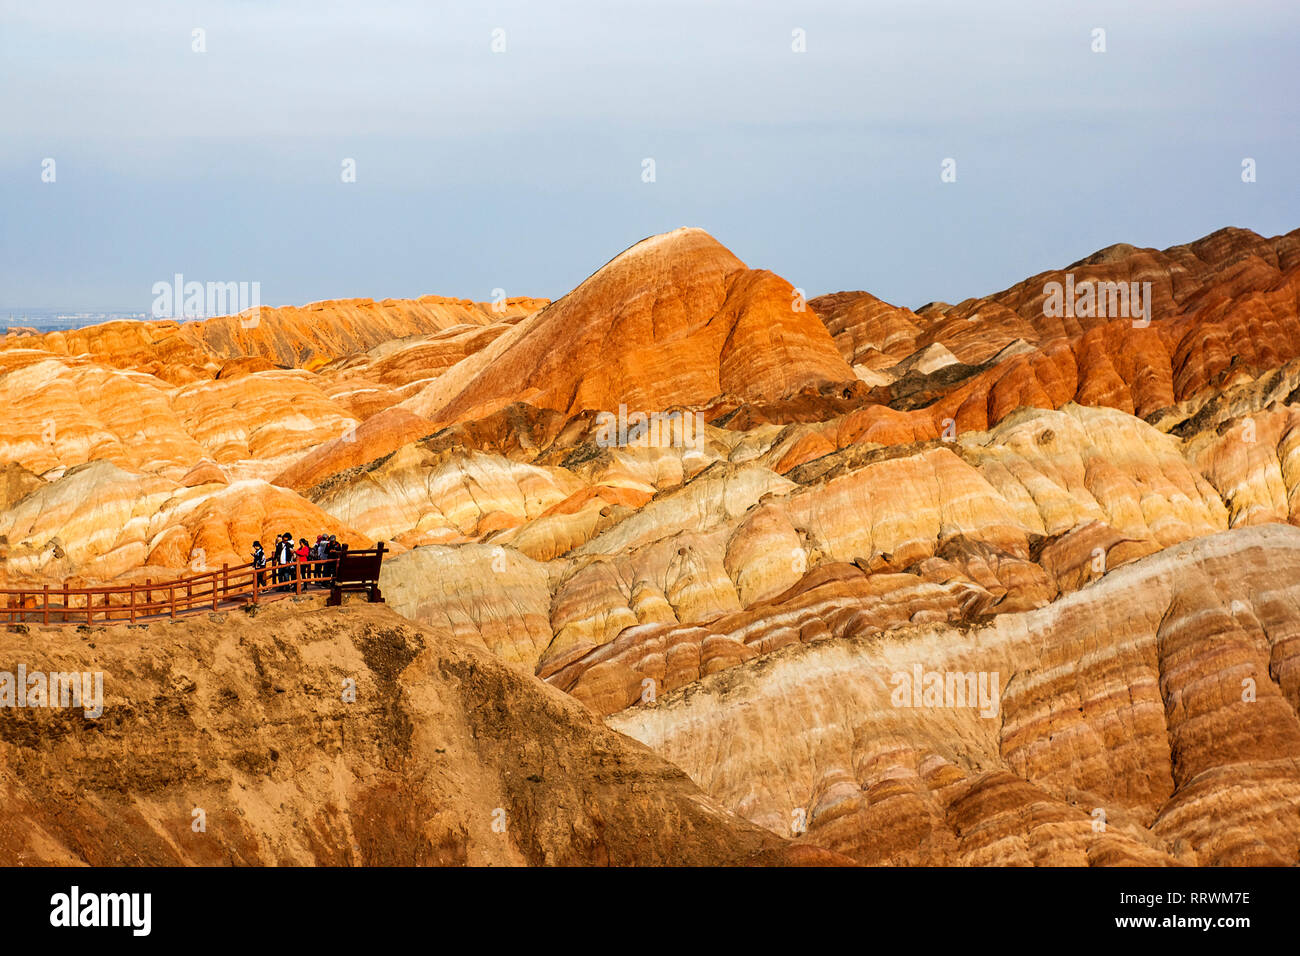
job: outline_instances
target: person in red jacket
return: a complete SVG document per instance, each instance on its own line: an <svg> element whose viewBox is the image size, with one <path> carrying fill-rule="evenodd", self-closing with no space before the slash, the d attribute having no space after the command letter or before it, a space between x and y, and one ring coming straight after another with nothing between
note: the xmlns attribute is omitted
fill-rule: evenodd
<svg viewBox="0 0 1300 956"><path fill-rule="evenodd" d="M295 553L299 564L298 563L296 578L306 579L309 569L303 564L310 559L310 548L305 538L300 538L298 546Z"/></svg>

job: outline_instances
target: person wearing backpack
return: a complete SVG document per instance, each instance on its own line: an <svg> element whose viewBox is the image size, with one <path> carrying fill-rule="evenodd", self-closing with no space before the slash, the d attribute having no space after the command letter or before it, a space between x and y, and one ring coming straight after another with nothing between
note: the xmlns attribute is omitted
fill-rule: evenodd
<svg viewBox="0 0 1300 956"><path fill-rule="evenodd" d="M253 568L257 578L257 584L259 588L264 588L266 583L266 572L267 558L260 541L253 542L252 562Z"/></svg>
<svg viewBox="0 0 1300 956"><path fill-rule="evenodd" d="M322 533L317 536L315 544L312 549L312 557L315 562L324 562L326 558L326 535ZM317 563L313 568L313 576L319 583L323 582L326 577L326 565L323 563Z"/></svg>
<svg viewBox="0 0 1300 956"><path fill-rule="evenodd" d="M292 581L294 554L292 543L292 536L288 533L282 533L278 539L276 549L276 560L280 568L279 577L281 584L279 590L284 591L290 590L288 582Z"/></svg>
<svg viewBox="0 0 1300 956"><path fill-rule="evenodd" d="M326 545L326 552L328 560L327 569L329 578L333 578L338 565L338 559L342 552L342 546L337 540L335 535L329 535Z"/></svg>

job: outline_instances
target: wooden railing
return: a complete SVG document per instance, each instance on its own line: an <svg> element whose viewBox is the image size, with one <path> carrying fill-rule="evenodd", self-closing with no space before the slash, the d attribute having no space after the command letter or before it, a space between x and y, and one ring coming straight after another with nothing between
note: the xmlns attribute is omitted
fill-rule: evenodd
<svg viewBox="0 0 1300 956"><path fill-rule="evenodd" d="M84 588L54 587L47 585L0 589L0 623L80 624L105 623L136 623L205 610L213 611L257 603L262 599L281 592L301 593L313 587L330 588L338 557L254 568L251 562L233 567L223 563L222 568L170 580ZM375 556L380 562L385 551L381 543L377 548L344 552L353 556Z"/></svg>

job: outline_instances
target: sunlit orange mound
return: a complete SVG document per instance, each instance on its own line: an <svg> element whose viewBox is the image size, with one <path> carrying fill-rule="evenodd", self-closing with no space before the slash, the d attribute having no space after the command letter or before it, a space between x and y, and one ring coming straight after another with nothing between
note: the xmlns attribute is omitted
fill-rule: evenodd
<svg viewBox="0 0 1300 956"><path fill-rule="evenodd" d="M327 475L388 452L416 436L424 420L429 434L439 426L482 417L516 401L571 413L589 409L614 412L622 405L645 412L708 401L723 393L751 400L778 399L806 388L854 379L822 323L789 283L768 272L750 270L711 236L699 229L682 229L644 240L613 259L566 296L527 319L369 425L358 429L359 445L330 444L283 473L279 480L294 487L310 487Z"/></svg>

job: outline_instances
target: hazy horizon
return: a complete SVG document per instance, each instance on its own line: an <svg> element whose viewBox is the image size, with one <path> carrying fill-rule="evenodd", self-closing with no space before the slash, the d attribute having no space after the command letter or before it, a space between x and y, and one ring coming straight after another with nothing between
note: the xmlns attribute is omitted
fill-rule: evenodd
<svg viewBox="0 0 1300 956"><path fill-rule="evenodd" d="M377 11L355 3L124 2L112 10L81 0L30 7L4 2L0 42L7 137L0 145L0 310L149 311L155 281L259 281L263 305L295 305L335 298L407 298L433 294L484 301L504 294L557 298L640 238L686 225L704 228L751 267L771 269L812 295L859 288L906 307L988 294L1117 242L1164 249L1233 225L1270 237L1300 227L1300 105L1295 98L1300 10L1274 1L1239 12L1195 0L1128 9L1122 3L1064 3L1049 14L1029 3L873 5L566 1L544 11L514 1L469 9L398 2ZM941 162L956 159L956 182L941 182ZM1242 182L1242 159L1255 160L1258 181ZM1093 52L1095 28L1105 29L1105 53ZM356 182L342 181L345 160L355 160ZM643 182L644 159L654 158L655 181ZM54 159L55 181L42 182L45 160Z"/></svg>

